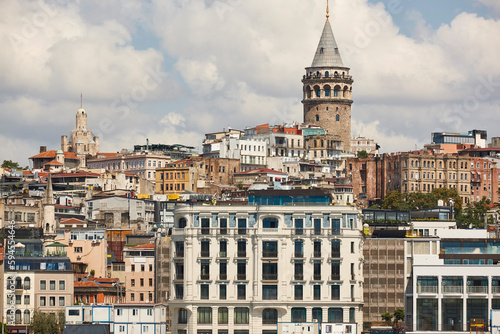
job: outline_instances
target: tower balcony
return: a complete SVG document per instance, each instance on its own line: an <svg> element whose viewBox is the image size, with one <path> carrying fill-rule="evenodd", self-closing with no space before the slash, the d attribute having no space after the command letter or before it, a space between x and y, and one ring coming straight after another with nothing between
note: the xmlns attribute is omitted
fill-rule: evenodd
<svg viewBox="0 0 500 334"><path fill-rule="evenodd" d="M335 104L352 105L353 101L351 98L335 97L305 97L301 102L304 104L321 104L330 103Z"/></svg>
<svg viewBox="0 0 500 334"><path fill-rule="evenodd" d="M351 76L347 76L341 77L342 76L334 77L331 76L327 77L317 77L303 76L303 79L301 80L304 85L308 85L322 83L337 83L352 84L354 81Z"/></svg>

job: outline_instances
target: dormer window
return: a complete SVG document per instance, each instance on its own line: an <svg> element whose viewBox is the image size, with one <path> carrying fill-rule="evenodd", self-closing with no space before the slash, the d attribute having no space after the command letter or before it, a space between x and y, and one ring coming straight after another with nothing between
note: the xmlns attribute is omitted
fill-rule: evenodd
<svg viewBox="0 0 500 334"><path fill-rule="evenodd" d="M324 50L324 49L322 46L320 49L320 53L322 54Z"/></svg>

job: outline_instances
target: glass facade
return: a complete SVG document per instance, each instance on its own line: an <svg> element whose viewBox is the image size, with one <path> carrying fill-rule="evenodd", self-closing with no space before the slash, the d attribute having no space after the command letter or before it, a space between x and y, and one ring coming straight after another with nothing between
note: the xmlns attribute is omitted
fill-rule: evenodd
<svg viewBox="0 0 500 334"><path fill-rule="evenodd" d="M417 330L430 331L438 331L438 299L426 299L422 298L417 300Z"/></svg>
<svg viewBox="0 0 500 334"><path fill-rule="evenodd" d="M442 331L462 331L463 327L463 321L462 317L463 309L463 299L442 299Z"/></svg>

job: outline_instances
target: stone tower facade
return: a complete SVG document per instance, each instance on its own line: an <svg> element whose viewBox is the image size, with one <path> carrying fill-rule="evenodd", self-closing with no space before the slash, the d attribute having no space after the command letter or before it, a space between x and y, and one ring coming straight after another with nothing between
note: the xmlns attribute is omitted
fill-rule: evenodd
<svg viewBox="0 0 500 334"><path fill-rule="evenodd" d="M323 30L322 35L311 66L306 68L306 74L302 78L303 88L304 122L308 124L315 124L325 129L328 135L339 135L342 145L342 150L350 151L351 127L352 86L353 80L349 73L350 68L344 66L327 15L327 19Z"/></svg>
<svg viewBox="0 0 500 334"><path fill-rule="evenodd" d="M87 127L87 114L83 108L79 108L76 114L76 122L75 127L70 133L70 137L68 142L68 136L61 136L61 150L67 152L72 152L76 153L79 158L83 158L87 155L95 156L99 151L99 137L93 135L91 131Z"/></svg>

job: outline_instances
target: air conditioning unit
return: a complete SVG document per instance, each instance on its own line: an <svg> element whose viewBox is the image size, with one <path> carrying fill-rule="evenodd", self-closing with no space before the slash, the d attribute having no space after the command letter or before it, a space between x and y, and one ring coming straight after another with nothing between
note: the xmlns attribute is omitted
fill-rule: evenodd
<svg viewBox="0 0 500 334"><path fill-rule="evenodd" d="M81 255L78 255L77 258L77 260L81 260L82 256L81 258Z"/></svg>

